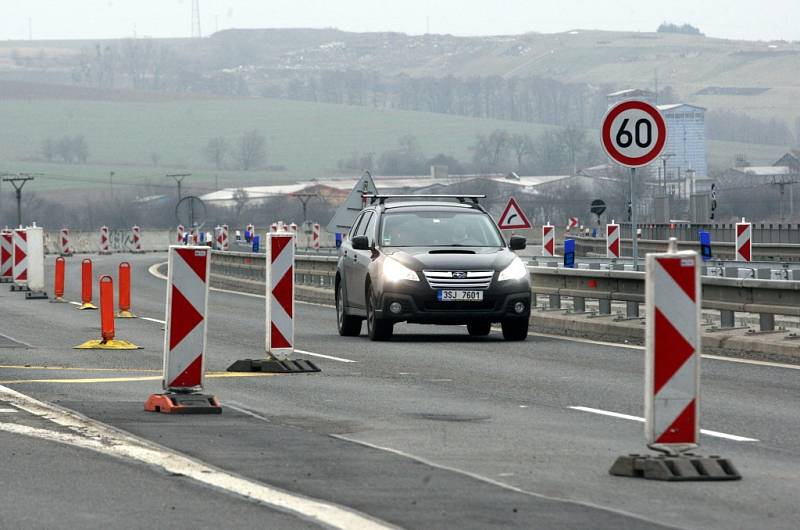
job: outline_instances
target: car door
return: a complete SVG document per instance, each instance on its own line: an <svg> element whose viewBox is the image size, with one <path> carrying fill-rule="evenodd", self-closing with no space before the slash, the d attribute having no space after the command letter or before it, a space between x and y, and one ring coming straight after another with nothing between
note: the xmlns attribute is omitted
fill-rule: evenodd
<svg viewBox="0 0 800 530"><path fill-rule="evenodd" d="M353 271L352 285L357 286L358 292L350 293L348 296L355 306L361 308L366 308L366 300L365 287L369 266L372 260L372 250L354 250ZM358 235L364 235L368 237L370 249L374 244L374 231L377 215L373 212L367 212L358 229Z"/></svg>
<svg viewBox="0 0 800 530"><path fill-rule="evenodd" d="M349 233L342 243L341 248L341 272L343 276L345 296L344 305L348 307L354 307L351 293L356 290L353 286L353 270L355 253L351 243L351 239L355 234L355 232L359 227L364 216L364 212L362 212L356 218Z"/></svg>

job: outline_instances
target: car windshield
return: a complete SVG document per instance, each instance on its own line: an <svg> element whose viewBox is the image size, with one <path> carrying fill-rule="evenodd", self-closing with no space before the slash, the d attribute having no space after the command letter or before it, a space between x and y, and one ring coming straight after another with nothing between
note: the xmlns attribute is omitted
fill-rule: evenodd
<svg viewBox="0 0 800 530"><path fill-rule="evenodd" d="M415 212L395 212L384 214L380 239L382 246L405 247L419 246L424 247L434 247L438 246L449 247L502 247L503 242L491 219L486 214L475 212L443 211L417 211Z"/></svg>

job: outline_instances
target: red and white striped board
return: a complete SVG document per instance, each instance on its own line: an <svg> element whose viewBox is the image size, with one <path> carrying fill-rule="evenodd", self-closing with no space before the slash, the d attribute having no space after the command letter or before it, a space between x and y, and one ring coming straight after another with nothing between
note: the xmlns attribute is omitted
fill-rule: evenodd
<svg viewBox="0 0 800 530"><path fill-rule="evenodd" d="M19 286L27 286L28 274L28 260L27 237L26 229L22 228L16 228L13 234L13 259L12 272L13 282Z"/></svg>
<svg viewBox="0 0 800 530"><path fill-rule="evenodd" d="M185 229L184 225L181 224L177 226L177 232L176 243L178 244L182 244L184 243L184 239Z"/></svg>
<svg viewBox="0 0 800 530"><path fill-rule="evenodd" d="M63 228L60 230L59 243L59 251L60 255L65 256L69 256L73 254L73 250L72 250L70 233L68 228Z"/></svg>
<svg viewBox="0 0 800 530"><path fill-rule="evenodd" d="M5 282L9 282L13 280L12 270L13 268L13 233L11 230L3 229L0 233L0 281Z"/></svg>
<svg viewBox="0 0 800 530"><path fill-rule="evenodd" d="M132 252L137 253L141 253L142 251L141 230L139 226L134 225L131 230L132 244Z"/></svg>
<svg viewBox="0 0 800 530"><path fill-rule="evenodd" d="M276 223L272 223L270 226L270 233L277 233L278 231L278 224Z"/></svg>
<svg viewBox="0 0 800 530"><path fill-rule="evenodd" d="M311 248L315 250L319 250L321 245L320 236L321 238L321 226L319 223L315 223L312 225L311 244Z"/></svg>
<svg viewBox="0 0 800 530"><path fill-rule="evenodd" d="M203 246L174 246L169 246L166 317L164 347L164 367L163 386L165 390L194 391L200 390L204 383L208 287L210 260L210 248Z"/></svg>
<svg viewBox="0 0 800 530"><path fill-rule="evenodd" d="M736 261L742 261L749 262L752 258L752 227L751 223L743 221L736 224Z"/></svg>
<svg viewBox="0 0 800 530"><path fill-rule="evenodd" d="M223 240L222 243L222 250L226 251L229 250L229 227L227 224L223 224L222 227Z"/></svg>
<svg viewBox="0 0 800 530"><path fill-rule="evenodd" d="M555 256L555 227L549 224L542 226L542 256L547 257L551 257Z"/></svg>
<svg viewBox="0 0 800 530"><path fill-rule="evenodd" d="M285 360L294 352L294 315L295 311L294 260L294 235L282 233L275 234L269 233L267 237L266 284L266 350L268 355L279 360Z"/></svg>
<svg viewBox="0 0 800 530"><path fill-rule="evenodd" d="M214 228L214 249L220 251L223 249L222 238L222 226L219 225Z"/></svg>
<svg viewBox="0 0 800 530"><path fill-rule="evenodd" d="M645 432L648 446L677 452L697 446L699 418L700 339L701 287L697 253L691 251L675 252L660 254L648 254L646 260L646 309L648 317L646 327L645 404Z"/></svg>
<svg viewBox="0 0 800 530"><path fill-rule="evenodd" d="M111 254L110 247L109 230L107 226L101 226L99 236L99 254Z"/></svg>
<svg viewBox="0 0 800 530"><path fill-rule="evenodd" d="M606 232L607 254L607 258L620 258L620 229L619 225L612 222L612 223L606 225Z"/></svg>
<svg viewBox="0 0 800 530"><path fill-rule="evenodd" d="M566 225L566 230L569 231L574 228L577 228L579 224L579 218L577 217L570 217L568 220L567 227Z"/></svg>

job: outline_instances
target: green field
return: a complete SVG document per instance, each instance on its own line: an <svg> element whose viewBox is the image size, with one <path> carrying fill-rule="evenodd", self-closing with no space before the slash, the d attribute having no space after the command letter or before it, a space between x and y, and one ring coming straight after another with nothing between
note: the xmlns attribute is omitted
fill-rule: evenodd
<svg viewBox="0 0 800 530"><path fill-rule="evenodd" d="M17 99L0 101L0 172L30 172L43 174L34 186L39 190L108 185L110 171L115 171L114 184L152 184L155 192L166 184L165 173L193 172L192 183L214 190L216 178L220 187L239 185L262 185L337 176L336 161L353 153L381 153L395 147L399 138L407 134L415 135L426 156L445 153L467 161L471 156L469 150L477 133L487 133L499 128L538 136L547 126L515 122L479 119L439 114L281 100L261 99L168 101L158 103L70 100L34 100ZM216 171L203 159L202 148L210 137L222 136L235 140L243 131L259 129L268 140L268 165L286 167L281 171ZM43 139L49 136L57 138L65 134L84 134L91 150L89 163L84 165L42 162L39 151ZM720 166L729 166L736 154L743 153L754 163L770 163L786 150L782 147L710 142L709 163ZM150 156L154 152L160 155L159 166L153 166Z"/></svg>

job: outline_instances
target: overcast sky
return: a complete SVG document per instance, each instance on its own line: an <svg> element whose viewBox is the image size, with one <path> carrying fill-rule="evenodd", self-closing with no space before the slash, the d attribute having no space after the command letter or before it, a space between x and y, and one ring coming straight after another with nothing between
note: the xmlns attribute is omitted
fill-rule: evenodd
<svg viewBox="0 0 800 530"><path fill-rule="evenodd" d="M441 0L200 0L202 33L206 35L217 29L267 27L332 27L352 31L397 31L414 34L427 32L466 35L513 34L532 31L548 33L576 29L652 31L663 21L694 24L709 36L753 40L800 40L800 0ZM134 36L183 37L191 35L191 0L0 0L0 39L27 39L30 19L33 39L74 38L114 38Z"/></svg>

